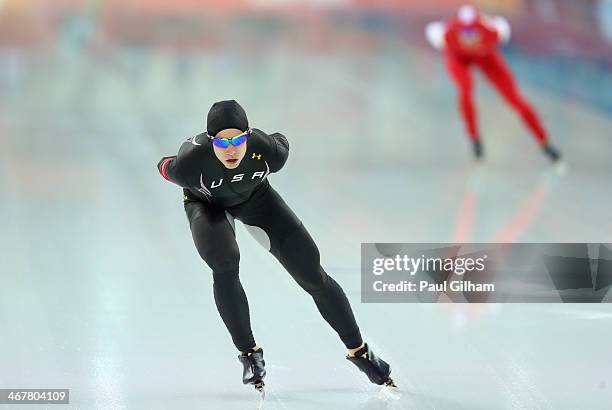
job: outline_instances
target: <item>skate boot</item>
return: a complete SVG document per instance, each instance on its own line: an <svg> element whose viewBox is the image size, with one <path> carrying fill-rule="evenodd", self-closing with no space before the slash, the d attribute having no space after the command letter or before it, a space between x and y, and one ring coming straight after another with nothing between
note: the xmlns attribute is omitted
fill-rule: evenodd
<svg viewBox="0 0 612 410"><path fill-rule="evenodd" d="M393 388L398 388L390 377L391 369L390 365L374 354L367 344L355 353L355 356L347 356L346 358L357 366L361 371L365 373L371 382L378 385L384 385Z"/></svg>
<svg viewBox="0 0 612 410"><path fill-rule="evenodd" d="M266 375L265 364L263 357L263 349L255 350L251 349L247 352L239 354L238 358L243 366L243 384L252 384L259 393L263 395L265 394L263 389L265 385L263 381Z"/></svg>
<svg viewBox="0 0 612 410"><path fill-rule="evenodd" d="M543 151L546 156L554 163L558 162L561 158L559 151L555 148L547 144L542 146Z"/></svg>
<svg viewBox="0 0 612 410"><path fill-rule="evenodd" d="M484 154L483 151L483 147L481 142L479 138L472 140L472 147L474 156L477 161L483 160L482 159Z"/></svg>

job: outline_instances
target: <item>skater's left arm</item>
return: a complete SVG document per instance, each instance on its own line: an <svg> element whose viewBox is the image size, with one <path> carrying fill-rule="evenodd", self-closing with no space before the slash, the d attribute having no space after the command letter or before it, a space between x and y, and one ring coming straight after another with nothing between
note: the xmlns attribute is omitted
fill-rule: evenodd
<svg viewBox="0 0 612 410"><path fill-rule="evenodd" d="M270 166L270 172L277 172L283 167L287 160L289 153L289 144L287 138L283 134L279 133L274 133L268 136L271 140L272 160Z"/></svg>
<svg viewBox="0 0 612 410"><path fill-rule="evenodd" d="M509 42L511 37L511 29L508 20L503 17L499 16L495 16L493 19L496 28L500 39L500 42L505 44Z"/></svg>
<svg viewBox="0 0 612 410"><path fill-rule="evenodd" d="M500 43L505 44L509 42L511 35L511 29L509 23L507 19L501 16L494 16L492 17L483 15L483 20L486 25L490 27L497 32L498 38Z"/></svg>
<svg viewBox="0 0 612 410"><path fill-rule="evenodd" d="M253 129L252 138L257 147L262 150L270 171L272 173L277 172L284 167L287 160L289 152L289 144L286 137L280 133L275 133L269 134L259 129Z"/></svg>

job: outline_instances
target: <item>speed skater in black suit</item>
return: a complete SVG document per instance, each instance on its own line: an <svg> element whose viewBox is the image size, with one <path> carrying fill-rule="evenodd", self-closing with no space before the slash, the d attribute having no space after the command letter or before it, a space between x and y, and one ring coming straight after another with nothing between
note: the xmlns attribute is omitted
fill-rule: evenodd
<svg viewBox="0 0 612 410"><path fill-rule="evenodd" d="M239 278L240 251L235 237L234 220L239 219L259 242L267 248L301 287L311 295L321 315L337 333L348 350L346 358L357 366L375 384L396 387L390 376L391 368L385 361L375 355L362 338L347 297L336 281L321 267L319 250L303 224L268 181L268 174L281 171L288 157L289 145L285 136L279 133L268 134L258 129L250 128L246 113L235 100L214 103L207 115L207 131L191 138L182 144L176 156L163 157L157 165L163 178L182 187L185 210L197 251L212 271L214 297L217 309L239 353L238 357L244 368L243 383L253 385L262 393L266 374L262 348L257 346L251 328L248 302Z"/></svg>

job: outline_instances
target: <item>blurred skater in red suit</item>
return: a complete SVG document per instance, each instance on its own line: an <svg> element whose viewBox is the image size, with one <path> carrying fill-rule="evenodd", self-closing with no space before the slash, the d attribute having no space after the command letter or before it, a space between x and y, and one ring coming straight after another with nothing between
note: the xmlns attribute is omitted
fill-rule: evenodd
<svg viewBox="0 0 612 410"><path fill-rule="evenodd" d="M554 162L560 159L560 152L550 145L547 133L535 111L520 93L512 73L497 49L500 44L508 42L511 34L510 27L506 19L498 16L492 17L487 16L470 5L460 7L455 17L446 23L440 22L429 23L426 28L426 36L431 45L444 53L448 71L457 87L460 111L466 126L467 132L472 143L474 154L477 160L483 157L483 150L478 127L473 97L473 81L471 69L476 66L494 86L507 102L516 110L543 150L544 154Z"/></svg>

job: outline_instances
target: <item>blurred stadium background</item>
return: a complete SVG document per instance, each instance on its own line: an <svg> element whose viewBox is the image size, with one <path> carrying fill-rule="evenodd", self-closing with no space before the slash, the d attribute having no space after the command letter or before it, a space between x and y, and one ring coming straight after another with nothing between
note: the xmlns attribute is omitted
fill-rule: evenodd
<svg viewBox="0 0 612 410"><path fill-rule="evenodd" d="M192 245L178 189L160 179L155 166L161 156L173 154L184 139L203 130L205 113L215 100L234 98L244 106L254 127L286 133L292 148L287 168L270 179L305 223L320 246L324 266L345 288L366 335L395 366L396 377L406 391L400 401L388 402L372 398L372 388L342 360L343 349L287 274L242 229L238 233L242 256L242 279L249 296L256 337L267 350L270 376L268 408L432 408L453 409L498 408L605 409L612 401L610 372L612 312L604 305L368 305L359 303L360 242L611 242L612 232L612 0L483 0L473 2L487 12L508 17L514 34L503 52L568 163L568 174L558 175L545 160L512 110L479 78L477 100L487 157L484 164L474 166L457 110L455 92L438 54L427 45L422 32L426 22L448 18L462 1L450 0L106 0L0 0L0 212L2 261L0 268L0 388L72 388L73 408L254 408L254 394L239 383L240 368L212 301L211 278ZM294 344L307 340L298 356Z"/></svg>

